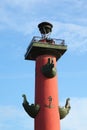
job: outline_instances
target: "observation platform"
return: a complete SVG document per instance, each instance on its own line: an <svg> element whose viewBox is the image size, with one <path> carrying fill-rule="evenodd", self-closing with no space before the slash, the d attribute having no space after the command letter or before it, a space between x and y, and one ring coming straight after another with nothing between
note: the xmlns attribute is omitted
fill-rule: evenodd
<svg viewBox="0 0 87 130"><path fill-rule="evenodd" d="M37 57L41 55L47 55L45 54L49 55L54 56L56 57L56 61L57 60L65 53L67 49L67 45L65 45L65 41L61 39L43 39L39 37L33 37L33 38L30 44L27 49L25 56L25 60L36 60Z"/></svg>

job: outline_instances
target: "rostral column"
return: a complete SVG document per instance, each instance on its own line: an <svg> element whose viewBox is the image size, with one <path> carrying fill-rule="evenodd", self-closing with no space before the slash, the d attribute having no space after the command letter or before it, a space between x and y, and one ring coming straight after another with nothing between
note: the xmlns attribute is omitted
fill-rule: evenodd
<svg viewBox="0 0 87 130"><path fill-rule="evenodd" d="M53 39L49 37L49 35L52 31L53 26L51 23L45 22L43 22L38 25L41 35L41 37L33 37L33 38L30 44L27 49L27 51L25 55L25 59L28 60L34 60L36 65L35 70L35 103L30 105L29 102L28 102L25 94L22 95L24 99L23 104L23 106L26 112L33 118L34 118L34 129L37 130L60 130L60 119L62 119L68 114L71 107L70 108L69 100L71 99L67 98L66 101L66 103L64 107L60 107L59 105L58 94L58 78L57 74L56 63L62 55L66 52L67 48L67 44L66 46L64 40L60 39Z"/></svg>

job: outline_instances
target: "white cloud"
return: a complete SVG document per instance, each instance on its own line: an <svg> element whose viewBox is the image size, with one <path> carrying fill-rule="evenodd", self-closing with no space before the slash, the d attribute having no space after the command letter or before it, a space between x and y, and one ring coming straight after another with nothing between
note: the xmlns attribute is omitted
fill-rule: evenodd
<svg viewBox="0 0 87 130"><path fill-rule="evenodd" d="M42 2L41 0L30 0L32 1L26 0L6 0L1 2L0 9L0 20L1 24L0 27L1 31L3 28L4 30L11 29L24 34L25 35L37 35L38 30L37 27L38 23L45 20L50 22L54 25L54 29L53 36L57 38L61 38L65 39L67 45L68 44L69 51L75 51L76 53L77 48L79 51L77 52L87 52L87 35L86 37L87 32L87 28L86 23L87 25L86 10L87 5L85 1L85 0L82 1L78 0L69 1L69 0L56 1L56 0L49 2L51 1L46 1L46 0ZM83 4L84 6L84 11L83 8Z"/></svg>
<svg viewBox="0 0 87 130"><path fill-rule="evenodd" d="M64 39L65 39L65 41L68 46L70 51L76 51L78 48L78 52L82 52L87 51L87 34L86 36L87 32L87 27L80 25L67 23L57 22L53 21L54 28L53 31L54 29L53 34L56 38L57 37Z"/></svg>
<svg viewBox="0 0 87 130"><path fill-rule="evenodd" d="M33 119L32 119L29 117L28 116L23 109L18 109L17 107L13 106L0 106L0 129L7 130L17 129L16 130L22 129L26 130L31 129L33 129Z"/></svg>

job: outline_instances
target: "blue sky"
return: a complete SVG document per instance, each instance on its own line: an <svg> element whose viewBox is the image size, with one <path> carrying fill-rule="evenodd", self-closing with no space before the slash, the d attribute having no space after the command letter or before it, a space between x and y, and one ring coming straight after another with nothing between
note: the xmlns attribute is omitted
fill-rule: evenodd
<svg viewBox="0 0 87 130"><path fill-rule="evenodd" d="M24 55L29 44L33 36L40 36L37 26L40 22L45 21L51 22L53 25L53 31L50 37L64 39L67 45L68 45L68 49L66 53L61 57L57 63L58 80L59 100L60 105L64 105L66 97L71 97L71 106L72 108L69 115L65 119L61 121L61 130L78 130L87 129L87 112L86 114L87 106L87 86L86 88L87 80L87 1L85 0L43 0L45 1L39 0L4 0L0 2L0 130L17 130L21 129L26 130L32 130L34 129L33 125L33 121L24 111L22 107L22 93L26 93L27 96L30 103L34 103L35 71L35 61L28 61L24 60Z"/></svg>

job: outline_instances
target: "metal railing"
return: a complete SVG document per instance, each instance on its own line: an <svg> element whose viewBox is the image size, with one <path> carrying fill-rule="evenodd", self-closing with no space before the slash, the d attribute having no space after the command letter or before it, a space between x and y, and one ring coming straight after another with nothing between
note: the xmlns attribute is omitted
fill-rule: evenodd
<svg viewBox="0 0 87 130"><path fill-rule="evenodd" d="M61 39L51 38L44 38L36 36L34 36L32 40L32 42L37 42L46 41L46 43L48 43L52 40L54 43L58 45L61 44L65 45L65 40Z"/></svg>
<svg viewBox="0 0 87 130"><path fill-rule="evenodd" d="M27 50L31 50L30 49L32 45L32 43L46 43L56 45L65 45L65 40L53 38L44 38L36 36L34 36L31 41L28 47L27 46Z"/></svg>

